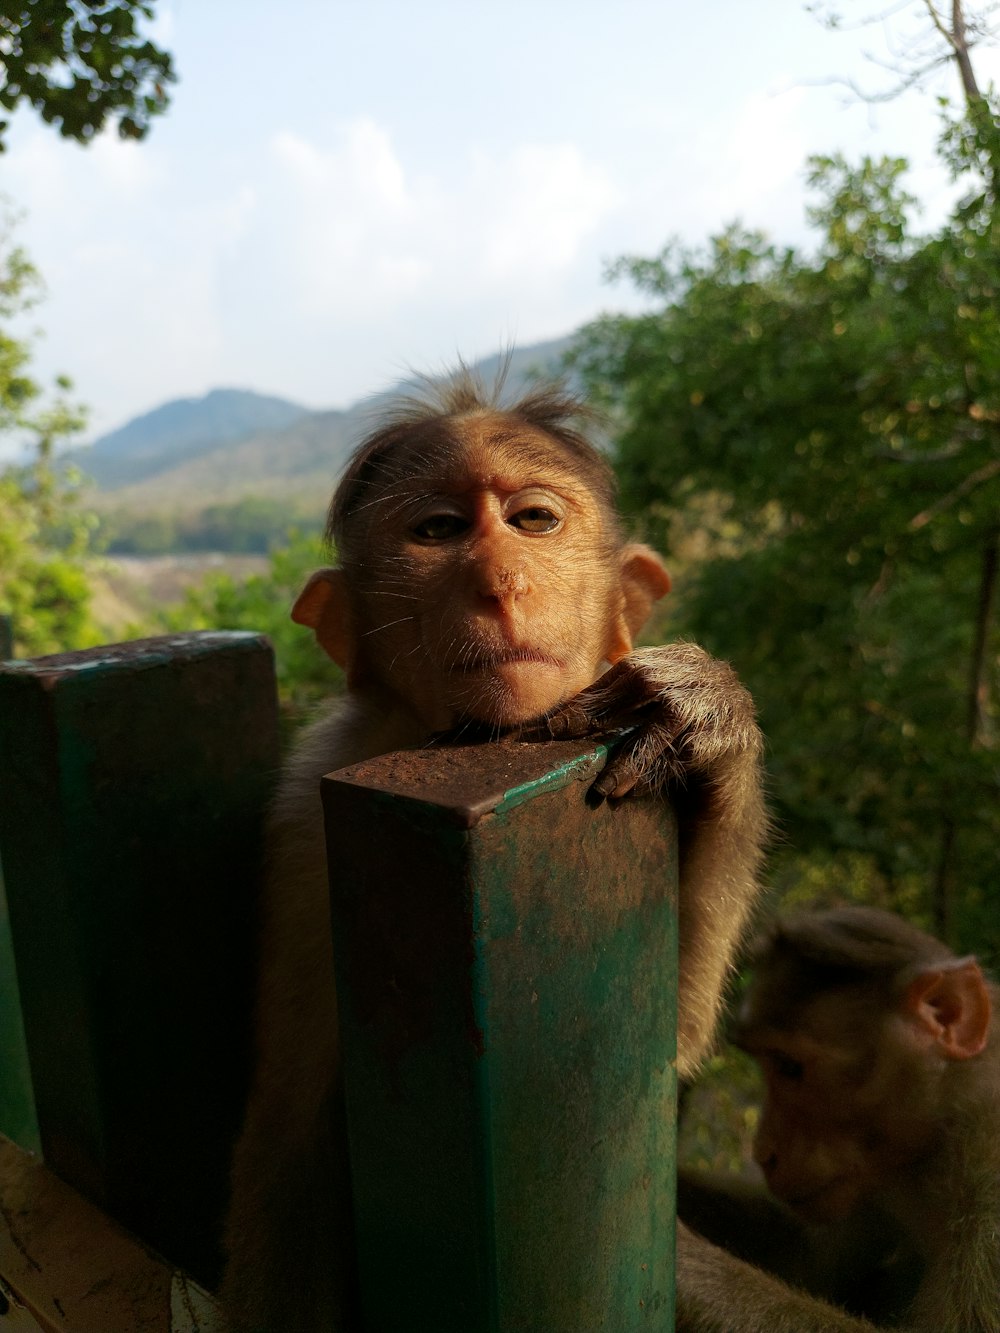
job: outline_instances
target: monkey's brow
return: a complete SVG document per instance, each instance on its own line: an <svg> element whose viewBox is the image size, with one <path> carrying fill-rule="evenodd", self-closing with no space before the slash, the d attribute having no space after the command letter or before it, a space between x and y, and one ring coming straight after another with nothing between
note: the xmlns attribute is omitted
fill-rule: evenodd
<svg viewBox="0 0 1000 1333"><path fill-rule="evenodd" d="M408 488L404 482L400 482L393 490L384 490L353 506L353 513L359 513L379 506L394 505L392 513L399 512L411 505L421 504L434 498L439 492L427 489L423 485L420 490Z"/></svg>

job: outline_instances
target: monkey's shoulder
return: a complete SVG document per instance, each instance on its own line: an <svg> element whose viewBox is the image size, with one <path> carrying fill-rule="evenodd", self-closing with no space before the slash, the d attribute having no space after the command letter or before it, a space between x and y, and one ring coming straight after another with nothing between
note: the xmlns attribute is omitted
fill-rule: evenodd
<svg viewBox="0 0 1000 1333"><path fill-rule="evenodd" d="M320 811L320 781L324 775L393 751L412 748L426 740L424 733L414 729L413 723L401 718L390 702L378 697L354 693L328 701L318 716L299 733L283 769L276 793L272 813L277 820L292 819L308 810L310 819Z"/></svg>

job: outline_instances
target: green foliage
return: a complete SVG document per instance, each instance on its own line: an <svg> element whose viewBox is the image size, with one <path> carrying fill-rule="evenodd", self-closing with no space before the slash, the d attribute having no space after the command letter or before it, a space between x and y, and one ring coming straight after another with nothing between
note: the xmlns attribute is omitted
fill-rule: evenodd
<svg viewBox="0 0 1000 1333"><path fill-rule="evenodd" d="M299 503L262 496L250 496L229 504L215 504L193 513L137 513L122 509L106 515L102 524L102 538L110 554L137 555L207 551L240 554L264 554L283 542L290 528L296 525L319 532L324 524L318 513L312 523L307 522Z"/></svg>
<svg viewBox="0 0 1000 1333"><path fill-rule="evenodd" d="M141 139L147 133L152 117L165 111L169 100L165 86L175 78L170 55L140 35L139 20L152 18L154 5L133 0L21 0L0 12L0 59L5 75L0 92L0 105L12 112L22 100L32 104L46 123L57 125L61 135L84 143L100 132L109 118L117 120L119 135L124 138ZM0 152L8 123L0 121Z"/></svg>
<svg viewBox="0 0 1000 1333"><path fill-rule="evenodd" d="M76 492L72 479L55 482L44 454L33 465L0 473L0 614L13 617L15 656L32 656L87 646L97 641L97 632L90 615L90 588L82 557L89 543L90 518L76 506ZM62 520L59 546L53 546L50 516L58 511Z"/></svg>
<svg viewBox="0 0 1000 1333"><path fill-rule="evenodd" d="M292 622L289 611L310 573L330 559L318 535L290 534L287 545L272 552L268 572L238 581L228 574L214 574L188 593L181 604L164 612L156 629L184 631L203 629L246 629L268 634L275 648L279 694L288 726L299 724L317 704L342 687L342 674L317 647L312 632Z"/></svg>
<svg viewBox="0 0 1000 1333"><path fill-rule="evenodd" d="M753 1176L751 1144L759 1123L759 1108L762 1097L760 1074L755 1062L747 1055L733 1046L711 1056L701 1070L696 1083L682 1087L680 1095L677 1149L679 1167L722 1174L743 1172Z"/></svg>
<svg viewBox="0 0 1000 1333"><path fill-rule="evenodd" d="M83 412L67 400L68 382L60 380L55 398L45 404L41 387L29 374L31 346L0 331L0 431L32 442L33 462L0 472L0 613L13 618L15 653L21 657L86 646L95 641L96 631L89 614L90 592L83 564L96 519L79 507L79 473L53 465L57 442L83 428ZM27 257L12 241L13 220L9 212L0 220L0 316L10 317L31 305L39 286L37 274Z"/></svg>
<svg viewBox="0 0 1000 1333"><path fill-rule="evenodd" d="M988 579L1000 527L1000 284L995 166L1000 149L996 109L992 105L947 128L943 150L973 191L937 236L914 235L900 160L812 159L810 183L820 198L809 214L820 240L812 257L773 247L759 234L733 226L700 254L669 249L653 260L623 260L617 271L659 302L656 311L637 318L610 316L585 329L575 358L619 424L618 464L626 507L664 549L685 552L697 538L708 555L682 583L677 627L736 662L756 695L771 748L772 789L782 832L795 856L848 862L856 892L918 907L935 927L1000 952L1000 914L987 909L1000 869L1000 765L995 743L998 633Z"/></svg>

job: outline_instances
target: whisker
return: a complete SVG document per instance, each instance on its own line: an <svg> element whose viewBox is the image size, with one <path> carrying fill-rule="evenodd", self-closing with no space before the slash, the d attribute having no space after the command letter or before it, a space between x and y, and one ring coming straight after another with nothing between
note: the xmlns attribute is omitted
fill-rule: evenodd
<svg viewBox="0 0 1000 1333"><path fill-rule="evenodd" d="M396 625L415 620L415 616L409 615L397 619L393 621L384 623L364 632L360 637L365 637L388 629Z"/></svg>

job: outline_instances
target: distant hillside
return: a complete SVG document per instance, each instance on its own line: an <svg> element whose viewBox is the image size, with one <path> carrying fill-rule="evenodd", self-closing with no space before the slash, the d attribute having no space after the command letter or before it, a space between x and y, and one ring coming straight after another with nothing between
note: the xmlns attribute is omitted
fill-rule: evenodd
<svg viewBox="0 0 1000 1333"><path fill-rule="evenodd" d="M306 408L284 399L263 395L247 390L215 389L202 398L174 400L136 418L120 428L99 438L89 447L79 452L73 460L105 489L112 489L144 480L215 447L265 432L282 429L309 413Z"/></svg>
<svg viewBox="0 0 1000 1333"><path fill-rule="evenodd" d="M405 382L342 411L310 412L279 400L219 388L204 399L167 404L132 422L74 457L76 462L100 484L100 509L136 515L186 515L262 497L288 505L289 513L317 516L322 511L346 459L389 398L414 387ZM533 375L558 373L569 337L513 351L507 382L508 391L516 394ZM237 433L230 423L213 437L209 428L213 400L225 400L242 399L246 408L266 403L293 414L286 420ZM500 358L492 355L472 365L489 382L495 377ZM189 423L189 436L172 436L168 425L173 419Z"/></svg>
<svg viewBox="0 0 1000 1333"><path fill-rule="evenodd" d="M283 430L270 431L233 441L220 443L185 459L176 466L134 484L109 488L106 499L126 508L181 508L212 503L231 503L248 496L263 495L308 501L317 507L323 503L322 489L328 493L356 438L363 432L364 409L354 408L350 410L308 413Z"/></svg>

